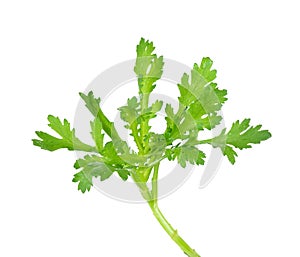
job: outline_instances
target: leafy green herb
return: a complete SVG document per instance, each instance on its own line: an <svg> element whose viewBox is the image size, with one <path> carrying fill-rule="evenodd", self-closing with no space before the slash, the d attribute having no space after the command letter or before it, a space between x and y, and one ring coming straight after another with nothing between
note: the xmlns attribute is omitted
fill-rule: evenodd
<svg viewBox="0 0 300 257"><path fill-rule="evenodd" d="M69 150L79 150L88 152L92 152L96 150L95 147L90 146L80 141L75 135L75 129L71 130L69 122L65 118L63 122L57 117L50 115L49 114L48 119L49 123L50 122L48 126L54 130L57 134L61 136L61 138L54 137L44 132L36 131L37 136L41 139L33 139L33 143L34 145L46 150L53 151L63 148L67 148Z"/></svg>
<svg viewBox="0 0 300 257"><path fill-rule="evenodd" d="M235 157L237 157L237 153L233 150L232 146L236 148L241 149L252 148L251 144L258 144L262 141L267 139L271 137L270 131L265 130L261 130L262 125L258 125L254 127L250 125L250 119L244 119L241 123L239 120L233 123L231 128L227 134L225 129L223 129L220 135L214 138L208 140L204 140L200 143L208 143L215 147L219 147L222 151L225 156L227 156L228 160L233 164L235 163Z"/></svg>
<svg viewBox="0 0 300 257"><path fill-rule="evenodd" d="M157 182L160 162L166 159L170 161L176 161L184 168L188 163L194 165L204 165L206 155L201 149L202 144L209 144L213 147L219 148L233 165L236 160L237 154L236 150L249 148L271 137L270 132L261 129L262 125L250 126L250 119L234 122L229 130L223 129L219 136L209 139L199 138L199 132L205 130L211 130L221 123L222 118L219 113L223 105L227 100L227 91L219 88L215 81L217 72L212 67L213 63L211 59L207 57L203 58L200 64L195 64L189 75L184 73L178 86L180 95L178 99L179 103L177 110L170 104L158 100L149 105L149 96L156 86L156 82L161 78L164 64L163 57L158 57L154 52L155 48L152 42L142 38L136 49L137 55L134 70L137 76L139 97L134 96L127 100L127 104L119 108L121 118L126 122L125 128L129 130L137 146L137 152L130 148L125 141L121 139L113 124L105 115L100 106L100 98L96 98L92 91L87 94L79 93L94 118L90 123L91 127L91 136L94 141L95 145L91 146L80 141L75 134L75 129L71 129L69 121L48 115L49 127L61 137L56 137L44 132L39 131L35 132L40 139L33 139L34 145L46 150L53 151L63 148L82 151L87 153L83 158L76 161L74 167L79 171L74 175L73 182L78 183L78 189L83 193L91 189L94 179L106 180L115 173L119 175L122 180L126 181L130 175L139 188L142 195L149 205L154 215L162 226L172 239L183 251L187 256L196 257L200 256L179 236L177 232L162 215L157 203L158 187ZM155 118L162 107L165 111L166 117L166 125L164 133L159 134L152 131L148 121ZM146 184L152 176L152 188ZM109 140L105 141L105 136L108 136Z"/></svg>

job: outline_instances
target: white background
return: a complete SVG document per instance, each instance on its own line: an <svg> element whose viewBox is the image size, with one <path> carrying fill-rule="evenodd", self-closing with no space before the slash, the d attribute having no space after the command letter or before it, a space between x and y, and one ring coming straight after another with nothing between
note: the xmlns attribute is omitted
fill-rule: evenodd
<svg viewBox="0 0 300 257"><path fill-rule="evenodd" d="M300 193L299 144L299 110L298 103L300 46L299 33L299 9L296 1L120 1L0 1L0 20L1 150L1 168L0 255L6 257L35 256L144 256L180 257L184 255L157 224L146 205L136 205L115 201L93 190L87 194L77 193L76 184L72 183L74 155L66 150L52 153L33 147L31 141L35 130L48 130L46 117L49 113L72 120L79 98L77 93L83 90L100 72L117 63L135 57L135 47L141 36L154 40L158 53L188 65L199 62L203 56L210 56L214 61L214 66L218 71L219 87L228 89L229 99L224 109L227 124L239 118L251 117L254 124L261 123L273 133L271 140L241 153L234 167L224 160L216 178L207 188L200 190L199 183L203 167L196 169L187 183L171 196L161 201L161 208L183 237L204 257L265 257L300 257L300 220L299 197Z"/></svg>

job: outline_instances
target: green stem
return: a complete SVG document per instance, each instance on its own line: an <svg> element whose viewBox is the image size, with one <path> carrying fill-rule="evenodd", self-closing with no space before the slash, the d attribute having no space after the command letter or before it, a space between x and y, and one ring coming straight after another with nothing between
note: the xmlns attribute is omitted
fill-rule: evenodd
<svg viewBox="0 0 300 257"><path fill-rule="evenodd" d="M158 192L158 175L159 163L154 166L154 170L152 180L152 198L153 202L157 204Z"/></svg>
<svg viewBox="0 0 300 257"><path fill-rule="evenodd" d="M141 105L142 113L148 108L149 98L150 94L148 93L141 93Z"/></svg>
<svg viewBox="0 0 300 257"><path fill-rule="evenodd" d="M178 118L178 121L181 121L182 116L186 110L186 107L184 105L180 104L179 103L179 107L177 112L175 116Z"/></svg>
<svg viewBox="0 0 300 257"><path fill-rule="evenodd" d="M213 140L213 138L211 139L202 140L198 141L198 144L210 144Z"/></svg>
<svg viewBox="0 0 300 257"><path fill-rule="evenodd" d="M131 173L131 176L134 181L138 187L143 197L147 202L151 201L152 197L151 192L150 192L148 187L146 183L143 179L144 179L139 170L136 171Z"/></svg>
<svg viewBox="0 0 300 257"><path fill-rule="evenodd" d="M97 114L98 119L101 121L103 128L104 131L111 137L112 137L112 129L113 123L110 121L108 119L102 111L100 108Z"/></svg>
<svg viewBox="0 0 300 257"><path fill-rule="evenodd" d="M146 153L148 149L148 147L144 142L143 144L146 134L147 136L148 130L148 121L142 120L141 123L141 140L145 150L143 151ZM149 101L149 93L140 93L141 105L141 114L144 114L148 107Z"/></svg>
<svg viewBox="0 0 300 257"><path fill-rule="evenodd" d="M155 217L163 228L171 238L182 250L187 256L192 257L200 257L200 255L185 242L178 234L177 230L174 229L167 220L162 213L157 205L158 204L153 204L149 202L148 202L151 209Z"/></svg>
<svg viewBox="0 0 300 257"><path fill-rule="evenodd" d="M154 171L152 179L152 189L151 194L152 196L150 202L148 199L148 203L156 219L171 238L182 250L187 256L192 257L199 257L201 256L185 242L182 237L180 237L176 229L174 229L164 216L160 210L158 206L158 175L159 163L154 166Z"/></svg>
<svg viewBox="0 0 300 257"><path fill-rule="evenodd" d="M103 129L106 133L112 140L120 141L122 140L119 135L114 126L114 123L110 121L109 120L102 111L101 109L100 109L97 115L97 118L101 121L103 128Z"/></svg>
<svg viewBox="0 0 300 257"><path fill-rule="evenodd" d="M132 135L137 146L138 147L139 153L143 153L144 151L144 149L142 143L141 143L139 135L138 136L137 122L133 122L133 123L130 127L132 131Z"/></svg>
<svg viewBox="0 0 300 257"><path fill-rule="evenodd" d="M83 143L76 145L75 143L73 147L74 149L74 150L87 152L98 153L98 151L96 147L93 147L84 143Z"/></svg>
<svg viewBox="0 0 300 257"><path fill-rule="evenodd" d="M184 114L186 110L186 108L184 105L180 104L177 112L174 117L174 118L173 122L175 127L179 128L179 124L182 123L182 119ZM179 138L181 138L183 132L181 131L184 129L181 125L180 127L180 131L177 129L173 128L167 139L167 142L171 144L173 141ZM169 128L167 127L165 131L165 135L166 134Z"/></svg>
<svg viewBox="0 0 300 257"><path fill-rule="evenodd" d="M177 230L174 229L163 215L158 206L158 178L159 162L153 166L154 168L152 180L152 190L150 191L146 183L151 172L152 168L144 170L138 170L131 175L133 179L139 188L141 193L143 197L148 203L155 217L159 223L171 238L182 250L187 256L192 257L200 257L200 255L185 242L178 234ZM142 120L141 123L140 137L139 139L137 131L132 130L135 138L136 136L136 142L140 152L144 154L148 152L148 144L144 141L146 136L148 132L148 120ZM140 91L141 107L141 114L143 115L148 108L149 100L149 95L147 92L146 94ZM185 110L184 106L180 106L178 113L180 117Z"/></svg>

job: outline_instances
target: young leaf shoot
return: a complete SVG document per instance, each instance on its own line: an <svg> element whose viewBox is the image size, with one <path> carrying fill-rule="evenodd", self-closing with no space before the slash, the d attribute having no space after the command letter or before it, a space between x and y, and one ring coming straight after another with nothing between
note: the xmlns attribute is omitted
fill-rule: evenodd
<svg viewBox="0 0 300 257"><path fill-rule="evenodd" d="M262 125L250 126L250 118L235 121L229 129L223 129L219 135L213 138L206 139L199 136L200 131L214 129L222 120L220 113L221 108L227 100L227 90L219 88L215 81L217 72L212 67L213 63L211 59L207 57L203 58L200 64L195 64L189 74L184 73L178 85L179 95L177 108L169 104L158 100L151 104L149 102L149 96L155 89L157 81L162 77L164 63L163 56L157 56L154 52L155 48L152 42L142 38L136 48L137 55L134 70L137 76L138 92L138 97L134 96L128 99L126 104L118 109L122 120L126 123L125 128L129 130L137 147L137 151L132 150L125 141L121 139L114 125L103 112L100 105L100 98L95 97L93 92L79 94L94 118L90 123L91 135L95 145L90 146L75 136L75 130L66 119L62 120L52 115L48 115L49 127L59 135L55 136L40 131L36 132L38 139L33 139L33 144L45 150L52 151L65 148L71 151L77 150L85 152L85 156L75 162L74 167L77 171L73 178L73 182L78 183L78 189L83 193L89 191L93 185L93 177L103 181L108 179L115 173L125 182L130 175L138 187L143 197L148 204L159 223L172 239L188 257L200 257L198 253L188 245L166 219L158 207L158 176L160 163L164 160L175 161L184 168L189 164L196 165L204 165L206 155L200 147L204 144L209 144L215 148L219 148L233 165L236 161L238 150L251 148L253 144L257 144L271 137L270 131L262 129ZM155 118L160 110L165 110L165 131L159 134L151 130L150 120ZM153 181L149 187L147 181ZM110 139L104 141L104 136Z"/></svg>

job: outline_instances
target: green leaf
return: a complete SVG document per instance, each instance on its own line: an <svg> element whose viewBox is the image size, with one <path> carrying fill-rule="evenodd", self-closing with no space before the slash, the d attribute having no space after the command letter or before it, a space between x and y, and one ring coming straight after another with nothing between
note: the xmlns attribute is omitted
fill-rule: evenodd
<svg viewBox="0 0 300 257"><path fill-rule="evenodd" d="M199 150L196 146L188 144L185 144L181 146L178 146L172 149L168 149L166 152L166 155L169 160L174 160L177 158L178 163L184 168L186 167L187 163L199 165L203 165L204 163L204 158L206 157L203 151Z"/></svg>
<svg viewBox="0 0 300 257"><path fill-rule="evenodd" d="M89 191L92 185L93 185L92 181L94 177L100 179L101 182L107 179L116 171L123 181L127 180L130 175L130 169L126 169L125 165L121 165L122 161L121 163L118 158L117 160L116 153L112 151L111 144L107 145L106 143L106 148L103 157L95 155L87 155L82 159L78 159L73 166L77 169L81 169L82 170L74 175L73 182L79 182L78 189L84 193L85 191ZM107 158L107 154L111 154L113 152L115 156L111 158Z"/></svg>
<svg viewBox="0 0 300 257"><path fill-rule="evenodd" d="M160 160L162 157L165 151L166 145L166 140L164 135L151 132L148 137L147 140L149 148L148 155L147 153L148 158L148 162L146 163L154 163Z"/></svg>
<svg viewBox="0 0 300 257"><path fill-rule="evenodd" d="M147 120L148 121L151 119L155 118L158 115L156 115L161 109L163 105L163 102L159 100L156 100L151 106L147 108L141 116L141 119L145 121ZM148 131L150 128L151 127L148 127Z"/></svg>
<svg viewBox="0 0 300 257"><path fill-rule="evenodd" d="M85 103L86 106L91 113L92 113L94 117L97 117L98 113L101 111L100 106L100 98L95 98L95 97L92 91L91 91L86 95L83 93L79 93L80 97L82 98Z"/></svg>
<svg viewBox="0 0 300 257"><path fill-rule="evenodd" d="M187 138L189 134L206 129L210 130L216 127L221 122L222 118L219 114L220 109L227 99L226 96L228 91L219 89L216 83L212 82L216 77L216 70L211 69L213 61L209 58L203 58L200 65L195 64L191 71L191 75L184 73L182 77L181 82L178 86L180 92L179 103L179 108L176 115L170 105L166 105L167 122L166 137L168 141Z"/></svg>
<svg viewBox="0 0 300 257"><path fill-rule="evenodd" d="M83 158L85 159L78 159L74 165L75 168L78 169L82 168L82 170L74 175L73 182L79 182L78 186L78 190L79 190L83 193L90 190L91 186L93 185L92 180L94 177L100 179L100 181L103 181L107 179L112 175L114 170L108 165L104 163L102 158L98 156L94 155L87 155Z"/></svg>
<svg viewBox="0 0 300 257"><path fill-rule="evenodd" d="M48 117L49 124L48 126L54 130L57 134L61 136L61 139L40 131L36 131L36 135L41 139L32 139L34 145L39 147L45 150L54 151L59 149L66 148L69 150L77 150L89 152L93 152L97 149L84 143L79 140L75 135L75 129L70 129L70 123L65 119L62 121L57 117L50 115Z"/></svg>
<svg viewBox="0 0 300 257"><path fill-rule="evenodd" d="M226 155L231 164L234 164L235 162L235 157L237 157L238 156L236 152L235 152L231 146L226 145L225 148L222 149L222 151L225 157Z"/></svg>
<svg viewBox="0 0 300 257"><path fill-rule="evenodd" d="M262 125L258 125L254 127L250 125L250 119L244 119L241 123L237 121L233 124L230 130L227 135L226 143L232 145L237 148L241 149L245 148L249 148L253 147L249 144L258 144L262 141L266 140L272 136L268 130L261 130Z"/></svg>
<svg viewBox="0 0 300 257"><path fill-rule="evenodd" d="M233 165L235 162L235 157L237 157L237 153L233 150L232 146L239 149L244 149L251 148L253 144L258 144L262 141L269 139L271 137L271 133L267 130L261 130L262 125L250 126L250 119L244 119L241 123L239 120L233 123L230 130L226 134L226 129L223 130L220 135L208 141L213 147L220 147L223 153L229 160Z"/></svg>
<svg viewBox="0 0 300 257"><path fill-rule="evenodd" d="M121 119L125 121L127 123L124 127L132 130L132 134L130 135L134 136L135 141L137 141L136 139L139 135L140 129L139 131L138 126L142 123L140 122L145 122L146 126L144 127L147 132L152 128L148 125L148 121L151 119L156 117L156 113L161 110L163 103L163 102L158 100L154 102L151 106L147 108L143 114L141 114L141 111L140 104L135 96L127 100L127 105L117 108L120 112ZM143 138L143 144L148 144L148 141L150 134L148 134L148 137Z"/></svg>
<svg viewBox="0 0 300 257"><path fill-rule="evenodd" d="M211 70L212 63L213 63L211 59L206 57L202 59L200 66L195 63L193 69L191 72L191 80L188 74L183 75L181 82L178 86L180 91L180 95L179 100L182 105L189 108L189 110L194 118L198 120L203 119L203 116L206 115L213 114L221 109L223 103L227 100L226 96L228 91L224 90L221 90L218 88L216 83L212 82L216 77L216 70Z"/></svg>
<svg viewBox="0 0 300 257"><path fill-rule="evenodd" d="M165 132L165 136L169 145L170 142L172 142L172 134L180 135L177 124L176 123L174 110L171 104L166 104L165 111L166 115L165 119L167 123L167 127ZM175 135L174 138L177 138Z"/></svg>
<svg viewBox="0 0 300 257"><path fill-rule="evenodd" d="M196 130L198 132L196 120L194 119L188 111L186 107L180 105L178 112L175 115L173 107L169 104L167 104L165 109L166 115L167 127L165 132L165 136L168 143L169 144L173 141L177 139L181 139L183 140L189 138L191 134L195 133Z"/></svg>
<svg viewBox="0 0 300 257"><path fill-rule="evenodd" d="M95 118L93 122L92 120L90 123L91 127L91 134L94 141L96 145L96 147L99 153L101 152L103 148L103 144L104 134L101 133L102 129L102 125L101 121L97 118Z"/></svg>
<svg viewBox="0 0 300 257"><path fill-rule="evenodd" d="M118 152L116 151L114 143L111 141L107 143L106 143L103 149L102 154L105 159L107 163L114 165L119 165L120 167L127 164L118 154Z"/></svg>
<svg viewBox="0 0 300 257"><path fill-rule="evenodd" d="M200 116L218 111L221 109L223 103L227 100L226 96L227 94L227 90L220 90L217 86L217 84L212 82L208 83L209 81L205 79L201 73L195 68L191 71L192 76L191 77L191 83L188 75L186 74L183 75L181 82L178 86L180 91L180 95L179 99L180 103L184 106L189 107L194 104L197 106L191 107L193 108L197 107Z"/></svg>
<svg viewBox="0 0 300 257"><path fill-rule="evenodd" d="M154 113L154 114L160 111L163 105L163 101L157 100L151 105L149 112Z"/></svg>
<svg viewBox="0 0 300 257"><path fill-rule="evenodd" d="M191 77L185 73L182 77L181 82L178 86L180 91L180 95L179 100L184 106L189 106L193 102L198 100L202 102L204 108L208 113L208 104L205 102L206 100L216 102L216 101L220 102L225 101L224 96L224 92L226 96L226 91L221 91L217 87L215 83L211 83L216 77L216 70L211 70L213 62L210 58L207 57L202 59L201 65L194 64L193 68L191 71ZM218 96L222 97L220 100ZM214 95L215 99L212 99ZM209 98L206 97L209 96Z"/></svg>
<svg viewBox="0 0 300 257"><path fill-rule="evenodd" d="M142 38L136 48L137 56L135 65L134 70L138 78L138 82L140 91L144 94L150 93L155 87L154 83L159 79L160 79L162 75L164 62L162 56L158 57L153 52L155 49L153 42L151 42Z"/></svg>
<svg viewBox="0 0 300 257"><path fill-rule="evenodd" d="M137 124L140 114L140 105L137 98L135 97L133 97L127 100L127 105L118 108L118 109L120 112L121 119L128 123L128 124L129 125L124 127L129 128L134 125Z"/></svg>
<svg viewBox="0 0 300 257"><path fill-rule="evenodd" d="M83 93L79 93L80 97L82 98L85 103L86 106L93 116L98 118L102 124L102 126L105 132L111 137L112 137L112 134L114 131L113 123L109 121L107 117L105 116L100 107L100 98L95 98L95 97L92 91L91 91L86 95ZM117 135L116 132L115 135Z"/></svg>
<svg viewBox="0 0 300 257"><path fill-rule="evenodd" d="M197 64L194 64L194 70L196 70L200 75L201 73L201 77L204 81L206 83L213 81L216 77L217 71L211 69L213 64L213 61L208 57L204 57L199 67Z"/></svg>
<svg viewBox="0 0 300 257"><path fill-rule="evenodd" d="M126 154L130 154L134 152L131 150L126 142L122 140L114 140L113 143L113 145L115 149L116 153L121 154L119 155Z"/></svg>
<svg viewBox="0 0 300 257"><path fill-rule="evenodd" d="M130 175L130 172L127 170L118 170L118 172L117 170L118 174L122 179L122 180L126 181Z"/></svg>
<svg viewBox="0 0 300 257"><path fill-rule="evenodd" d="M85 174L84 170L75 174L74 177L72 181L75 182L79 182L78 185L78 190L79 190L83 193L87 192L85 191L90 191L92 184L93 186L92 179L94 177L88 174Z"/></svg>

